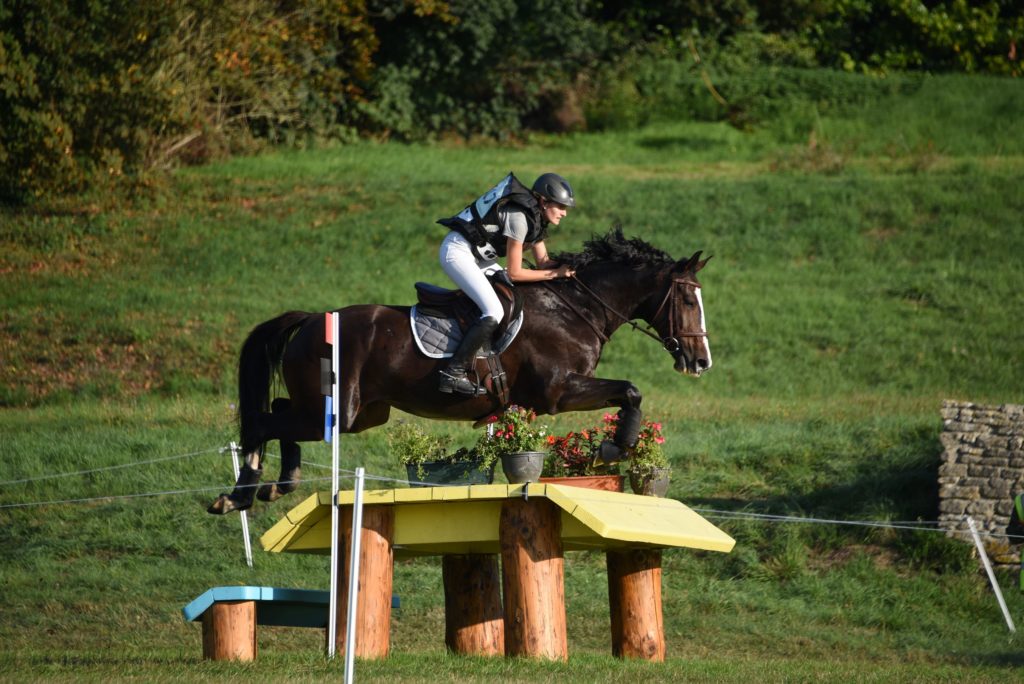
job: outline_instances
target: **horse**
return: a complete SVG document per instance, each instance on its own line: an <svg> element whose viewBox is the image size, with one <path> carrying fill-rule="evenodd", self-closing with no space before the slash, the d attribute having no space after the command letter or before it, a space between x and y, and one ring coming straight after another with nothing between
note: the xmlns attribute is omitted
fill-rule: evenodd
<svg viewBox="0 0 1024 684"><path fill-rule="evenodd" d="M601 459L610 463L626 457L637 441L641 420L641 392L632 382L593 376L605 344L617 329L626 323L658 340L671 355L675 371L697 378L712 366L698 272L707 264L700 251L679 261L639 238L626 238L619 227L585 242L582 252L557 254L552 257L576 271L572 278L517 284L525 319L518 334L500 356L510 403L547 415L619 407L617 429L612 440L601 445ZM255 326L243 344L238 365L240 444L246 460L232 493L220 495L207 510L216 515L251 507L254 495L271 502L297 488L302 460L299 442L323 439L325 405L322 391L321 358L330 358L323 313L290 311ZM491 395L442 394L438 389L438 371L445 360L430 358L417 349L410 328L410 306L359 304L337 309L340 316L339 433L356 433L387 423L392 407L424 418L483 422L502 408ZM275 438L280 443L281 471L278 481L259 486L264 445ZM270 398L270 387L276 375L282 378L289 397ZM634 319L641 319L656 332L639 327Z"/></svg>

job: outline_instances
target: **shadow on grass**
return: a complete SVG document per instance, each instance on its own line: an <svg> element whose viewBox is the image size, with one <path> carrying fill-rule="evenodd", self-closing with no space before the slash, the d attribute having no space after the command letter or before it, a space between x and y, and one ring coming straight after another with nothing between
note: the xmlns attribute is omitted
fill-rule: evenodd
<svg viewBox="0 0 1024 684"><path fill-rule="evenodd" d="M687 136L646 136L637 141L636 145L642 148L663 151L673 149L684 150L688 152L707 151L722 147L726 145L725 141L708 138L698 138Z"/></svg>
<svg viewBox="0 0 1024 684"><path fill-rule="evenodd" d="M901 433L887 452L876 456L856 456L864 464L857 467L851 480L823 486L812 491L788 493L757 499L743 499L736 497L693 498L686 501L687 505L708 506L723 510L856 521L935 521L938 517L938 471L942 449L939 436L931 430L910 429Z"/></svg>

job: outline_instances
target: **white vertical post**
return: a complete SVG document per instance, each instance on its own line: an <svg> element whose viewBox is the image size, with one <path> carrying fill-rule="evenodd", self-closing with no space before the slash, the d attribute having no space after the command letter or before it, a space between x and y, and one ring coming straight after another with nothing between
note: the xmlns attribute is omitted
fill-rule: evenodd
<svg viewBox="0 0 1024 684"><path fill-rule="evenodd" d="M253 568L253 561L247 511L240 512L246 561L249 568ZM229 447L232 457L234 474L236 483L240 475L240 468L239 457L240 447L236 442L232 441Z"/></svg>
<svg viewBox="0 0 1024 684"><path fill-rule="evenodd" d="M331 529L330 592L328 633L328 658L334 659L336 652L337 627L338 571L339 551L338 547L339 515L338 497L339 493L339 385L340 381L339 358L340 339L339 334L339 316L336 312L329 315L332 342L331 346L332 394L331 442L332 450Z"/></svg>
<svg viewBox="0 0 1024 684"><path fill-rule="evenodd" d="M364 467L357 467L355 478L351 549L348 596L345 665L345 673L344 678L345 684L351 684L354 680L354 659L356 644L356 632L358 589L360 569L361 530L362 526L364 478L365 472Z"/></svg>
<svg viewBox="0 0 1024 684"><path fill-rule="evenodd" d="M965 516L976 546L983 562L984 567L994 591L1008 627L1009 631L1015 633L1015 626L1006 604L999 585L986 552L982 543L974 522L971 517Z"/></svg>

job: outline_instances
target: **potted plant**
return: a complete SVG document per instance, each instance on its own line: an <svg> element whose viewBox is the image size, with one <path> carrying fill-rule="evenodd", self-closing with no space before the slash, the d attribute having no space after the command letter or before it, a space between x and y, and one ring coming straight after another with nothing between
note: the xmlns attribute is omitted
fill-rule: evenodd
<svg viewBox="0 0 1024 684"><path fill-rule="evenodd" d="M492 483L495 459L471 449L463 447L450 452L452 438L448 435L432 435L413 423L400 422L388 437L389 445L402 464L406 466L408 480L412 486L477 484L487 484Z"/></svg>
<svg viewBox="0 0 1024 684"><path fill-rule="evenodd" d="M631 489L637 494L661 497L666 495L670 480L671 468L662 446L665 441L661 431L662 427L661 423L646 420L642 421L637 444L630 454L627 472L629 476Z"/></svg>
<svg viewBox="0 0 1024 684"><path fill-rule="evenodd" d="M476 446L476 451L493 460L500 458L504 474L510 483L515 484L535 481L540 476L544 460L544 447L546 427L542 425L535 425L536 411L515 405L511 405L496 418L491 429L481 437Z"/></svg>
<svg viewBox="0 0 1024 684"><path fill-rule="evenodd" d="M550 436L547 441L548 452L541 481L613 491L623 491L623 477L619 475L617 465L609 466L598 462L597 456L601 443L609 437L611 429L606 419L604 426L580 431L571 431L563 436Z"/></svg>

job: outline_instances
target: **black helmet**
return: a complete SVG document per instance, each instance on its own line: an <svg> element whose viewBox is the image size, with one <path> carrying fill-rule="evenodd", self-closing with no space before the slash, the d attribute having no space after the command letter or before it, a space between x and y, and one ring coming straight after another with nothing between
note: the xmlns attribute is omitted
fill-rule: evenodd
<svg viewBox="0 0 1024 684"><path fill-rule="evenodd" d="M569 207L575 207L574 194L572 188L566 179L559 175L554 173L545 173L538 177L534 183L532 189L534 193L550 201Z"/></svg>

